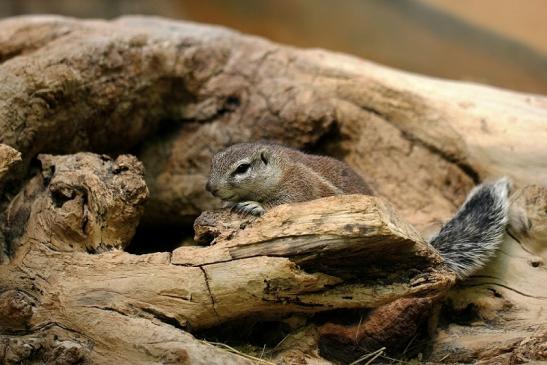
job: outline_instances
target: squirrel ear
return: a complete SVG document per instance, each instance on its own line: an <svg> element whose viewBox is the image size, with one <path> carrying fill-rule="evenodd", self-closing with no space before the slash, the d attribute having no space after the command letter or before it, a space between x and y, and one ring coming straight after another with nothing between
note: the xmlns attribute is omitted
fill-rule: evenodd
<svg viewBox="0 0 547 365"><path fill-rule="evenodd" d="M260 153L260 157L262 161L266 166L269 162L271 155L270 151L266 150L262 150Z"/></svg>

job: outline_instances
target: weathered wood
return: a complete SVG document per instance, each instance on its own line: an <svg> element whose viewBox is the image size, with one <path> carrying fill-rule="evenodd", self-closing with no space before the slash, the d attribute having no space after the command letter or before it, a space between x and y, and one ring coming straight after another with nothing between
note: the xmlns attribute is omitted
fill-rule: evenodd
<svg viewBox="0 0 547 365"><path fill-rule="evenodd" d="M411 226L398 218L381 198L341 197L275 208L259 220L236 219L227 212L208 213L197 222L196 234L201 244L216 243L208 247L186 247L168 253L134 256L120 251L128 244L142 213L144 226L187 225L202 211L219 205L203 188L211 155L223 146L248 140L267 139L341 158L355 168L381 197L387 198L404 220L421 229L450 217L474 183L493 176L510 175L524 194L516 196L527 216L514 222L533 221L527 238L520 229L505 242L500 255L482 274L461 285L440 318L449 321L464 308L476 310L485 327L462 323L444 328L433 348L432 359L458 361L519 357L540 360L545 308L545 208L542 188L525 186L547 182L547 127L547 98L474 85L429 79L319 50L298 50L216 27L131 16L112 21L83 21L57 17L25 17L0 21L0 141L22 152L22 163L0 175L20 196L2 195L2 234L7 252L0 267L0 354L7 363L42 358L76 362L83 358L100 363L110 359L125 363L169 361L205 363L211 359L240 362L242 358L197 342L187 332L250 316L266 319L346 308L381 308L402 297L439 299L454 280ZM124 155L112 161L87 154L61 157L41 156L43 171L29 181L31 163L39 153L124 152L134 148L146 167L151 199L143 214L146 190L139 161ZM12 157L0 154L0 166L12 165ZM487 343L494 333L500 346Z"/></svg>
<svg viewBox="0 0 547 365"><path fill-rule="evenodd" d="M519 215L514 218L498 254L486 268L460 284L450 292L447 306L453 317L461 316L468 319L452 324L441 330L435 342L431 359L436 362L442 359L447 362L473 362L477 359L489 360L493 363L511 364L521 362L547 360L547 314L545 310L547 303L547 269L545 265L547 261L547 188L538 186L529 186L514 192L512 210Z"/></svg>
<svg viewBox="0 0 547 365"><path fill-rule="evenodd" d="M8 203L4 199L5 194L4 189L5 185L9 182L10 176L13 172L15 167L18 165L21 160L21 156L20 152L7 145L0 143L0 211L5 209ZM7 247L4 229L0 229L0 265L7 260Z"/></svg>
<svg viewBox="0 0 547 365"><path fill-rule="evenodd" d="M103 254L89 254L125 247L133 235L148 193L142 175L142 166L133 156L121 155L116 160L87 153L68 156L41 155L42 172L29 181L12 203L4 219L4 228L9 239L9 264L0 265L0 358L2 363L13 364L44 361L59 364L94 363L110 363L131 364L147 362L209 364L211 360L229 364L249 364L249 360L198 341L177 326L176 308L183 310L185 302L192 303L186 296L193 292L205 302L210 301L201 270L163 265L169 262L169 255L161 254L139 257L116 251ZM162 310L154 309L154 303L169 297ZM187 286L181 285L181 278L187 282Z"/></svg>
<svg viewBox="0 0 547 365"><path fill-rule="evenodd" d="M423 324L425 318L430 315L434 301L430 298L400 298L376 309L361 319L357 325L343 325L328 323L319 328L321 355L347 363L351 363L358 360L364 354L371 353L382 348L391 354L397 354L404 353L408 348L408 344L417 336L419 326Z"/></svg>
<svg viewBox="0 0 547 365"><path fill-rule="evenodd" d="M355 266L369 266L374 267L380 256L386 263L395 262L403 270L406 263L415 268L420 266L418 259L425 260L427 266L432 264L436 265L442 261L438 255L423 239L411 225L400 219L388 202L381 198L361 195L346 195L325 198L307 202L276 207L260 218L250 218L242 221L239 215L227 211L213 212L206 212L196 220L194 227L197 233L195 239L201 241L208 237L214 237L213 246L206 249L187 247L180 248L173 253L173 262L179 264L207 264L225 260L239 259L263 255L286 257L303 266L313 265L314 261L318 261L327 266L330 259L335 266L351 256ZM372 268L364 267L358 271L372 272ZM352 265L345 261L342 265Z"/></svg>
<svg viewBox="0 0 547 365"><path fill-rule="evenodd" d="M11 202L5 213L3 225L7 241L7 251L13 255L22 242L40 242L57 251L81 251L95 253L115 248L124 248L133 236L143 210L143 205L148 196L148 190L142 178L143 171L142 164L133 156L123 155L114 160L107 156L98 157L87 153L80 153L74 155L64 156L40 155L41 172L28 182L22 190Z"/></svg>
<svg viewBox="0 0 547 365"><path fill-rule="evenodd" d="M141 142L158 128L161 120L170 133L144 143L138 155L147 168L147 183L151 193L151 201L145 213L145 224L190 223L201 211L215 207L215 200L203 189L210 158L215 151L232 143L260 139L268 139L342 158L357 170L379 195L388 197L406 220L421 227L451 216L475 181L493 176L509 175L518 183L527 184L545 182L547 153L542 143L546 138L547 103L544 97L511 92L469 84L430 79L394 70L346 56L318 50L298 50L217 27L128 16L111 22L81 21L58 17L31 17L2 21L0 88L0 142L9 144L23 153L26 163L41 151L72 152L84 149L98 152L123 151Z"/></svg>
<svg viewBox="0 0 547 365"><path fill-rule="evenodd" d="M58 341L69 341L77 359L114 359L127 362L162 358L178 347L189 357L197 356L186 348L196 342L182 330L193 331L218 325L238 318L279 319L293 313L313 313L335 309L374 308L405 296L443 296L454 281L454 275L443 268L442 260L411 226L401 220L383 199L359 195L332 197L273 209L261 218L247 221L244 229L225 231L216 237L214 245L206 247L182 247L173 252L136 256L116 250L124 247L132 236L147 196L140 164L130 156L122 155L115 160L86 153L65 156L41 155L42 172L29 181L12 203L6 215L7 225L21 229L9 231L11 262L1 266L2 292L0 299L0 322L6 332L24 329L26 334L21 340L24 345L36 340L43 350L14 356L22 361L42 351L42 356L54 356L52 352L67 352L48 340L37 340L51 335L51 327L57 327L63 333ZM6 335L4 343L10 346L17 336ZM231 213L225 211L216 217L229 217ZM126 346L134 350L119 351ZM194 361L204 363L205 357Z"/></svg>
<svg viewBox="0 0 547 365"><path fill-rule="evenodd" d="M10 168L12 168L17 162L21 161L21 154L16 150L5 144L0 144L0 184L3 184L3 179L7 174Z"/></svg>

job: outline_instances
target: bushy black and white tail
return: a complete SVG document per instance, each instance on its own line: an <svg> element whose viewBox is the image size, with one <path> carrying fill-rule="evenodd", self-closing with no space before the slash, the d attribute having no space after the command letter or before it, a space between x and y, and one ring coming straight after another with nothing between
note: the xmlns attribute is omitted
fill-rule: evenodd
<svg viewBox="0 0 547 365"><path fill-rule="evenodd" d="M466 200L454 217L450 220L430 242L441 254L449 268L455 272L460 279L467 277L485 265L488 260L493 256L503 238L504 232L508 219L510 182L507 178L503 178L493 183L479 185L470 192Z"/></svg>

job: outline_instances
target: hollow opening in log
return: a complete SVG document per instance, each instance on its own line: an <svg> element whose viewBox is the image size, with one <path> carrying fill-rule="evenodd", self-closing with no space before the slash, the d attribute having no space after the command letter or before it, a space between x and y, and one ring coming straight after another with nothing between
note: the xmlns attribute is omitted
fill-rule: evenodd
<svg viewBox="0 0 547 365"><path fill-rule="evenodd" d="M345 150L341 141L347 138L342 134L338 121L334 121L330 126L318 140L306 149L303 149L307 152L314 154L329 156L341 160L343 160L349 151Z"/></svg>
<svg viewBox="0 0 547 365"><path fill-rule="evenodd" d="M234 347L249 346L271 351L277 347L293 330L290 324L282 321L261 321L251 318L241 319L228 322L218 326L194 333L195 336L210 342L218 342L227 344Z"/></svg>
<svg viewBox="0 0 547 365"><path fill-rule="evenodd" d="M195 245L192 237L193 231L191 227L180 227L168 225L164 226L159 226L139 225L133 238L125 250L126 252L137 255L148 254L158 252L171 252L177 248L184 245Z"/></svg>
<svg viewBox="0 0 547 365"><path fill-rule="evenodd" d="M455 308L452 300L448 299L443 302L440 316L439 325L440 328L444 328L448 327L452 323L463 325L470 325L475 322L485 320L481 317L479 308L473 303L469 303L468 305L461 309Z"/></svg>

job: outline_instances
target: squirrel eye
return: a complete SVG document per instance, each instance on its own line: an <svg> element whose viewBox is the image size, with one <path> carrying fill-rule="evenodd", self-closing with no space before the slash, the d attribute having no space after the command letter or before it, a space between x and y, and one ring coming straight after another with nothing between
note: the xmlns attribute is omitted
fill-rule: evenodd
<svg viewBox="0 0 547 365"><path fill-rule="evenodd" d="M251 164L243 163L238 166L234 172L234 174L241 174L245 173L249 169L250 165Z"/></svg>

